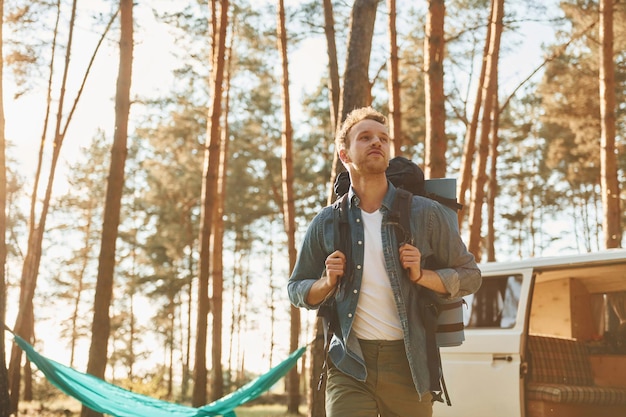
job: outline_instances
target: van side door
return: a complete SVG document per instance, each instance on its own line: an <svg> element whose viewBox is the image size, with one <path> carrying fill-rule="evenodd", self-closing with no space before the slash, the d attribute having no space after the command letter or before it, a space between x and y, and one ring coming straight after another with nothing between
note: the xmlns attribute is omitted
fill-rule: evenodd
<svg viewBox="0 0 626 417"><path fill-rule="evenodd" d="M464 313L465 331L465 341L461 346L441 348L441 353L444 379L448 390L452 406L436 402L434 414L441 417L462 415L472 417L523 417L524 389L522 355L523 338L526 333L529 299L532 277L532 267L526 269L483 271L483 283L478 292L466 298L467 308Z"/></svg>

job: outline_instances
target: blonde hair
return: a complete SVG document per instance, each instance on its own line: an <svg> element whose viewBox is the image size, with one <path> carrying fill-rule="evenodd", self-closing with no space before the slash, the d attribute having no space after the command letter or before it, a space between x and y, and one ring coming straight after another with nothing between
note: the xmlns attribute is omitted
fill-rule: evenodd
<svg viewBox="0 0 626 417"><path fill-rule="evenodd" d="M348 135L353 126L364 120L373 120L380 123L385 126L387 126L387 118L381 113L371 107L362 107L353 110L348 114L336 136L335 140L335 144L337 152L349 146L348 139Z"/></svg>

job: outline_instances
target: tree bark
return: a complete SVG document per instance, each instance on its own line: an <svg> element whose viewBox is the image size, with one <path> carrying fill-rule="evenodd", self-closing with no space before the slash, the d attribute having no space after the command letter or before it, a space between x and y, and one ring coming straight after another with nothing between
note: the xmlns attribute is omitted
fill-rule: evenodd
<svg viewBox="0 0 626 417"><path fill-rule="evenodd" d="M281 140L282 152L281 164L282 168L282 210L285 230L287 235L287 243L290 272L295 265L297 253L295 242L295 210L293 184L294 180L293 157L293 130L291 122L287 44L285 17L284 0L278 0L278 17L277 32L278 46L282 68L282 87L283 121ZM300 399L300 376L296 365L287 373L287 413L298 414ZM290 309L291 322L290 327L290 352L296 351L299 347L299 336L301 328L301 317L299 308L292 305Z"/></svg>
<svg viewBox="0 0 626 417"><path fill-rule="evenodd" d="M356 108L371 105L371 85L368 74L372 42L374 26L378 4L378 0L355 0L351 15L350 31L348 37L348 43L346 63L344 75L344 83L341 98L341 116L339 120L342 122L350 111Z"/></svg>
<svg viewBox="0 0 626 417"><path fill-rule="evenodd" d="M223 298L224 276L223 264L224 220L225 201L227 196L226 178L228 166L229 144L229 135L228 118L230 98L230 74L232 45L233 37L231 37L226 59L225 80L224 119L220 147L220 160L217 189L218 191L217 206L214 217L215 230L212 234L211 247L212 259L211 268L212 286L211 309L213 317L212 324L212 342L211 399L214 401L224 396L224 384L222 360L222 353L223 339L222 335L223 323Z"/></svg>
<svg viewBox="0 0 626 417"><path fill-rule="evenodd" d="M462 228L464 220L468 213L468 209L466 203L466 195L472 181L472 162L474 158L479 118L482 105L482 87L484 83L487 66L487 59L491 42L492 25L488 23L483 56L474 105L471 119L466 132L462 157L459 176L460 180L457 187L458 201L463 207L458 213L458 220L459 228Z"/></svg>
<svg viewBox="0 0 626 417"><path fill-rule="evenodd" d="M496 94L492 96L493 103L492 108L492 118L490 148L489 152L490 158L490 170L487 187L487 224L488 228L486 241L487 253L487 262L496 262L496 257L495 242L496 238L495 223L495 203L498 189L497 176L497 165L499 138L499 119L500 113L499 108L498 89L498 77L494 81ZM496 66L495 73L498 74L498 61L496 60Z"/></svg>
<svg viewBox="0 0 626 417"><path fill-rule="evenodd" d="M394 157L402 154L401 147L402 147L401 110L400 82L399 79L399 64L397 40L396 17L396 0L387 0L388 12L388 24L390 55L388 61L388 70L389 114L389 127L390 133L393 143L392 149Z"/></svg>
<svg viewBox="0 0 626 417"><path fill-rule="evenodd" d="M199 238L200 248L197 327L195 351L194 384L192 398L192 405L198 407L207 403L207 372L206 359L208 314L210 308L208 294L210 263L210 238L212 231L212 223L217 191L217 182L220 154L220 123L222 111L222 97L225 61L226 35L228 24L228 18L229 0L223 0L221 4L220 17L215 45L217 46L217 53L213 53L212 90L212 103L208 120L208 129L209 135L205 149L203 173L203 181L201 201L201 221Z"/></svg>
<svg viewBox="0 0 626 417"><path fill-rule="evenodd" d="M426 25L424 62L426 114L425 160L425 178L441 178L445 176L447 164L445 157L447 146L445 126L444 70L443 66L445 42L444 37L444 29L445 7L444 0L430 0L428 9Z"/></svg>
<svg viewBox="0 0 626 417"><path fill-rule="evenodd" d="M36 175L31 200L30 223L26 255L24 260L20 283L20 296L14 331L24 339L31 342L33 338L33 300L41 258L43 235L49 207L56 167L64 137L61 128L61 121L65 100L65 89L69 71L70 57L76 11L76 0L72 4L72 12L69 23L68 42L66 50L64 70L59 94L53 152L45 195L43 200L39 223L36 222L37 191L42 168L43 146L47 131L44 126ZM11 407L11 413L17 413L20 389L20 372L22 352L17 346L13 344L8 372ZM54 61L52 58L50 66L50 78L48 88L48 104L45 120L47 124L50 111L51 87ZM58 3L57 25L55 29L52 51L54 54L60 11L60 3Z"/></svg>
<svg viewBox="0 0 626 417"><path fill-rule="evenodd" d="M332 132L336 132L339 124L339 114L341 91L335 35L333 6L331 0L323 0L324 16L324 27L327 46L329 74L328 84L331 108L330 107L331 129ZM341 165L339 162L337 153L333 152L333 158L327 203L331 204L334 199L333 185Z"/></svg>
<svg viewBox="0 0 626 417"><path fill-rule="evenodd" d="M130 109L130 92L132 76L133 50L133 0L120 0L120 21L121 25L120 46L120 58L117 82L115 114L115 127L114 140L111 152L111 162L107 187L102 231L102 235L94 303L94 314L92 326L92 335L87 368L88 373L103 379L107 362L107 352L110 329L110 321L109 312L112 296L115 261L116 243L120 220L121 202L125 180L124 173L127 154L128 124ZM87 408L82 407L81 417L95 417L101 414Z"/></svg>
<svg viewBox="0 0 626 417"><path fill-rule="evenodd" d="M617 157L615 144L616 132L616 102L614 56L613 14L614 0L600 0L600 48L601 46L599 73L599 82L601 125L601 148L600 152L601 166L601 186L602 192L604 244L605 248L617 248L621 246L622 235L620 203L620 189L618 179Z"/></svg>
<svg viewBox="0 0 626 417"><path fill-rule="evenodd" d="M478 150L478 158L475 173L473 178L469 216L469 225L470 233L468 249L480 262L481 256L481 248L482 210L485 193L484 187L487 180L487 174L486 169L489 156L489 140L492 122L491 118L493 113L494 95L497 95L497 62L499 58L500 42L503 26L503 0L492 0L492 11L490 23L492 36L487 57L487 66L484 83L482 89L483 94L482 99L484 106L482 111L481 132Z"/></svg>
<svg viewBox="0 0 626 417"><path fill-rule="evenodd" d="M6 239L7 223L6 209L7 205L7 187L6 150L5 124L4 103L3 99L4 91L3 87L4 75L3 27L4 17L4 0L0 0L0 319L4 324L6 321L6 302L7 298L6 271L7 247ZM11 412L7 369L6 364L5 339L5 332L1 330L0 339L0 416L8 416Z"/></svg>

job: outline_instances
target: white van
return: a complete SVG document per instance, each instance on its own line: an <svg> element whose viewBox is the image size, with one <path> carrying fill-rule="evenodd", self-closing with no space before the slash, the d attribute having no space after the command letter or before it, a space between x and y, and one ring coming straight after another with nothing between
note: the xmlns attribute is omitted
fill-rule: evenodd
<svg viewBox="0 0 626 417"><path fill-rule="evenodd" d="M444 378L452 405L435 403L434 416L501 417L537 417L548 416L585 417L626 417L626 250L616 249L590 254L529 259L524 261L480 264L483 275L483 284L477 293L466 298L465 325L465 341L461 346L441 349Z"/></svg>

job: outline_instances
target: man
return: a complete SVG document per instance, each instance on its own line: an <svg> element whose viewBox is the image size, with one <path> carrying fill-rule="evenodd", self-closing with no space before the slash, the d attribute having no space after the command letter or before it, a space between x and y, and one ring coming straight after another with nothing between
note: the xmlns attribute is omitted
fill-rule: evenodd
<svg viewBox="0 0 626 417"><path fill-rule="evenodd" d="M369 107L353 110L347 117L336 139L338 155L350 175L351 185L348 195L348 219L351 237L351 260L334 248L333 207L326 207L313 219L306 233L298 259L288 283L289 298L295 306L314 309L334 296L341 333L333 336L328 353L330 360L326 390L326 412L328 417L417 417L432 416L432 391L439 389L433 386L428 364L439 360L427 354L426 337L421 307L427 290L445 298L456 298L475 292L480 286L481 276L473 256L468 252L459 235L455 217L437 202L414 195L411 207L411 232L415 246L406 243L398 248L393 225L387 220L397 189L387 180L385 172L390 158L390 141L386 117ZM353 263L350 277L344 276L347 261ZM425 265L439 265L431 270ZM440 375L435 375L435 381L439 381Z"/></svg>

